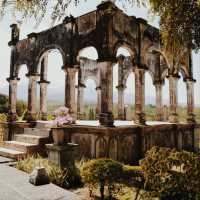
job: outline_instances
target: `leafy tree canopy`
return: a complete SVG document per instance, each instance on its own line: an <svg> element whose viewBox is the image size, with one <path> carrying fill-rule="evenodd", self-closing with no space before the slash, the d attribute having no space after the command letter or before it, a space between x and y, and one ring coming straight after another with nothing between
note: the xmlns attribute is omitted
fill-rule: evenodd
<svg viewBox="0 0 200 200"><path fill-rule="evenodd" d="M190 49L199 50L200 46L200 0L117 0L126 7L135 5L136 3L140 5L144 5L148 6L153 14L160 17L160 24L162 37L166 48L170 50L175 53L179 53L182 49L186 47ZM17 13L18 12L22 14L22 18L34 17L38 23L42 20L47 12L50 4L54 6L50 14L53 22L60 20L64 16L70 4L78 4L82 1L88 1L86 0L27 0L2 0L0 2L1 12L3 16L10 5L14 8L14 12Z"/></svg>

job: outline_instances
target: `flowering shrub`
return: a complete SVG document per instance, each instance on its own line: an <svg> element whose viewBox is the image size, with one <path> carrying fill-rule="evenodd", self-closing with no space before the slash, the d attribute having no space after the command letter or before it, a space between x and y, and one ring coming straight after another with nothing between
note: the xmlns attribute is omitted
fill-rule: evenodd
<svg viewBox="0 0 200 200"><path fill-rule="evenodd" d="M69 113L69 109L68 108L63 106L64 107L60 107L56 110L55 111L55 115L56 117L54 121L55 125L60 126L70 124L73 122L73 118L71 117Z"/></svg>

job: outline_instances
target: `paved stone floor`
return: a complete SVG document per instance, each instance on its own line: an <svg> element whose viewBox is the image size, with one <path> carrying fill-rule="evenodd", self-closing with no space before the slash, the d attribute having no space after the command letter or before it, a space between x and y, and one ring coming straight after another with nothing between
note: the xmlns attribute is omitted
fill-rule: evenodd
<svg viewBox="0 0 200 200"><path fill-rule="evenodd" d="M25 173L16 169L5 164L0 164L0 200L80 200L80 198L76 195L68 191L56 186L52 184L50 184L42 186L33 186L33 185L29 183L29 176ZM0 158L1 161L4 158Z"/></svg>
<svg viewBox="0 0 200 200"><path fill-rule="evenodd" d="M5 157L0 156L0 164L5 163L11 162L13 160Z"/></svg>

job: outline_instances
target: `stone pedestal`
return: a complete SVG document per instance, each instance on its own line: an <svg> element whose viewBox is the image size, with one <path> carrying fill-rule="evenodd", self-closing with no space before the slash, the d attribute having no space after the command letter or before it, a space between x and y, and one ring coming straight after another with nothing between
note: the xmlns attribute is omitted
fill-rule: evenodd
<svg viewBox="0 0 200 200"><path fill-rule="evenodd" d="M187 116L188 114L187 119L188 123L194 123L196 122L195 118L194 109L194 83L195 81L191 79L187 80L186 80L187 96Z"/></svg>
<svg viewBox="0 0 200 200"><path fill-rule="evenodd" d="M71 68L63 67L64 70L66 75L65 80L65 105L68 109L69 107L69 112L72 117L73 117L75 123L76 119L76 110L75 93L75 77L77 70L77 68Z"/></svg>
<svg viewBox="0 0 200 200"><path fill-rule="evenodd" d="M101 113L99 117L99 121L102 126L108 126L106 127L114 126L114 121L112 112L113 106L113 79L112 62L107 62L100 62L99 65L100 69L101 85Z"/></svg>
<svg viewBox="0 0 200 200"><path fill-rule="evenodd" d="M48 154L48 160L53 163L63 168L65 167L69 167L71 169L75 167L75 159L74 152L76 148L79 145L71 143L67 143L65 144L60 145L50 144L46 144L46 146Z"/></svg>
<svg viewBox="0 0 200 200"><path fill-rule="evenodd" d="M144 108L145 106L145 87L144 83L145 79L145 70L143 69L136 68L135 71L135 123L140 125L144 125L146 124Z"/></svg>
<svg viewBox="0 0 200 200"><path fill-rule="evenodd" d="M169 85L170 101L170 107L169 122L174 123L178 123L178 119L177 108L178 103L177 88L178 81L180 77L179 76L175 76L171 75L167 78L169 78Z"/></svg>

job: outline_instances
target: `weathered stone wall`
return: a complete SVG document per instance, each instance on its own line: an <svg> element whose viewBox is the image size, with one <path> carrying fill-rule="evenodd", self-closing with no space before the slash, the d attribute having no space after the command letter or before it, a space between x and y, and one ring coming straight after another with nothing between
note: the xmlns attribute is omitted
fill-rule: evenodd
<svg viewBox="0 0 200 200"><path fill-rule="evenodd" d="M177 149L178 150L183 150L193 151L195 150L194 141L194 134L196 130L200 130L196 128L192 125L186 124L164 124L166 125L143 126L132 126L112 128L99 127L81 126L74 126L64 129L67 136L67 141L79 144L76 154L76 159L78 160L90 158L109 157L116 160L126 163L133 164L137 163L140 159L144 157L145 153L154 146L168 147Z"/></svg>

